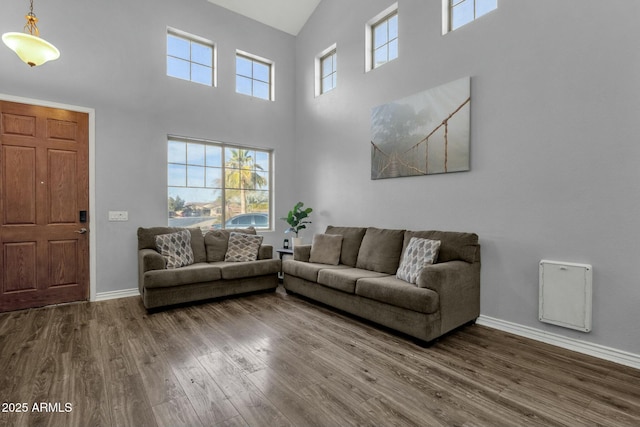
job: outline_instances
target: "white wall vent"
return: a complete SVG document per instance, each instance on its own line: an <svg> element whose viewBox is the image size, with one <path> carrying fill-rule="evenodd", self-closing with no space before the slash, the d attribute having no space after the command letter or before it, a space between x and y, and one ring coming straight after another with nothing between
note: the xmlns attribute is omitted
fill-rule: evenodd
<svg viewBox="0 0 640 427"><path fill-rule="evenodd" d="M542 260L539 267L539 320L548 323L586 332L590 332L592 327L592 266L587 264L580 264Z"/></svg>

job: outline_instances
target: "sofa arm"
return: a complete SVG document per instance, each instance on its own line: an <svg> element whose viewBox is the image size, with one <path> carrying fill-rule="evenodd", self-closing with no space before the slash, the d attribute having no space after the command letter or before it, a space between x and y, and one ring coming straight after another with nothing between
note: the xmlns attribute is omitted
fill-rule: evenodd
<svg viewBox="0 0 640 427"><path fill-rule="evenodd" d="M309 262L311 249L311 245L297 245L299 246L294 246L294 260L298 261Z"/></svg>
<svg viewBox="0 0 640 427"><path fill-rule="evenodd" d="M450 330L477 318L480 312L480 262L468 263L464 261L450 261L426 266L418 277L417 282L418 287L427 288L437 292L439 296L442 327L442 334Z"/></svg>
<svg viewBox="0 0 640 427"><path fill-rule="evenodd" d="M139 271L138 280L139 291L142 296L144 293L144 273L148 271L155 270L161 270L165 269L166 264L164 258L156 251L152 249L142 249L138 251L138 273Z"/></svg>
<svg viewBox="0 0 640 427"><path fill-rule="evenodd" d="M273 246L271 245L261 245L259 249L258 259L260 260L265 259L272 259L273 257Z"/></svg>
<svg viewBox="0 0 640 427"><path fill-rule="evenodd" d="M140 256L138 257L139 263L139 268L142 273L153 270L160 270L165 269L166 265L165 260L160 253L152 249L143 249L138 251Z"/></svg>

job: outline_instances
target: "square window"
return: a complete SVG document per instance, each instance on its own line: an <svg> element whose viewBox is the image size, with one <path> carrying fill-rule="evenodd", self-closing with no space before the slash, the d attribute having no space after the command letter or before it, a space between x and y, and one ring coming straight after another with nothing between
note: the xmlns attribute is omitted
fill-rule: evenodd
<svg viewBox="0 0 640 427"><path fill-rule="evenodd" d="M215 86L214 47L212 43L206 42L198 37L189 35L178 30L168 29L167 36L167 76L173 77L198 83L210 86Z"/></svg>
<svg viewBox="0 0 640 427"><path fill-rule="evenodd" d="M236 58L236 92L242 94L251 96L267 100L272 100L272 80L273 64L268 62L246 54L237 53Z"/></svg>

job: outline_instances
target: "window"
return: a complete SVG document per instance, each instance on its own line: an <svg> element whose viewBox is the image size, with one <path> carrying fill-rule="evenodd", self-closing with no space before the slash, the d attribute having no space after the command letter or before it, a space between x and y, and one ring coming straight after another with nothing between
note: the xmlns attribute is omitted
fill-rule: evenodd
<svg viewBox="0 0 640 427"><path fill-rule="evenodd" d="M365 46L366 50L365 55L365 71L369 71L398 58L398 2L391 6L368 22L365 29Z"/></svg>
<svg viewBox="0 0 640 427"><path fill-rule="evenodd" d="M212 42L172 29L167 29L167 75L170 76L210 86L215 86L215 71L214 67L215 49Z"/></svg>
<svg viewBox="0 0 640 427"><path fill-rule="evenodd" d="M326 49L315 57L315 96L318 96L335 88L337 83L337 51L336 44L334 44Z"/></svg>
<svg viewBox="0 0 640 427"><path fill-rule="evenodd" d="M215 142L168 137L168 226L185 227L199 227L203 230L252 226L258 229L269 229L271 214L271 190L272 152L268 150L237 146Z"/></svg>
<svg viewBox="0 0 640 427"><path fill-rule="evenodd" d="M337 77L337 58L336 51L335 49L325 56L321 58L321 93L328 92L336 87Z"/></svg>
<svg viewBox="0 0 640 427"><path fill-rule="evenodd" d="M481 16L497 8L497 0L443 0L443 34L449 31L452 31L471 22Z"/></svg>
<svg viewBox="0 0 640 427"><path fill-rule="evenodd" d="M270 61L242 52L237 52L236 59L236 92L247 95L267 100L273 100L273 65Z"/></svg>

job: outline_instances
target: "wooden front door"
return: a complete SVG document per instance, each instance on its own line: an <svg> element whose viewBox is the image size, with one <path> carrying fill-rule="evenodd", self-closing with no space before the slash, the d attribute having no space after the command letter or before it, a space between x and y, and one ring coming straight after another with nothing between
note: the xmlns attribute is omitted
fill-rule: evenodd
<svg viewBox="0 0 640 427"><path fill-rule="evenodd" d="M89 299L89 265L88 118L88 114L51 108L0 101L0 312Z"/></svg>

